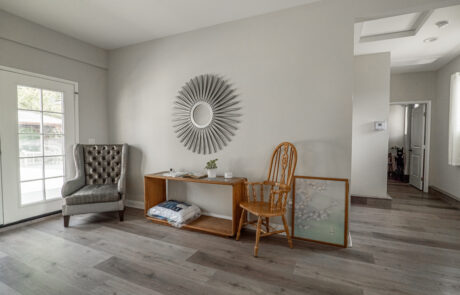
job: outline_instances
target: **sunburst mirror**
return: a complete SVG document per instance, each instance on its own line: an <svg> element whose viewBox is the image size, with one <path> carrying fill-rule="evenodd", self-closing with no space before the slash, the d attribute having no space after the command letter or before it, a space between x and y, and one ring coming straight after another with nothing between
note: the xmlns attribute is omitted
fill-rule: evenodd
<svg viewBox="0 0 460 295"><path fill-rule="evenodd" d="M236 100L237 96L234 89L228 82L218 75L208 74L193 77L180 89L174 102L173 125L175 132L181 143L191 151L200 154L211 154L220 150L231 141L231 137L235 135L239 121L241 107L239 105L240 101Z"/></svg>

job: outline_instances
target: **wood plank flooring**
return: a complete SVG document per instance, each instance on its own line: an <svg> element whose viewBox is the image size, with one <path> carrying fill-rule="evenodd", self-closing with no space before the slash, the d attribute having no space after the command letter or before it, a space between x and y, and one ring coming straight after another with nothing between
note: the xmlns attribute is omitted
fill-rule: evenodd
<svg viewBox="0 0 460 295"><path fill-rule="evenodd" d="M424 194L411 187L402 185L389 185L389 192L393 199L392 209L351 206L350 219L353 248L343 249L294 240L294 249L289 249L285 238L272 237L262 238L258 258L253 258L254 232L245 230L240 241L158 225L146 220L141 210L128 208L124 222L119 222L115 215L109 214L82 215L71 218L71 227L63 228L62 218L54 217L44 221L0 232L0 294L102 294L284 294L460 294L460 211L441 200L436 194Z"/></svg>

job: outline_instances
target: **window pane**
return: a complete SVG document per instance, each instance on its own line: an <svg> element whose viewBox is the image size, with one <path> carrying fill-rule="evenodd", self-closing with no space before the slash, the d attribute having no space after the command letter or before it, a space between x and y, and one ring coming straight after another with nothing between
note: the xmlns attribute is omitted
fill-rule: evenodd
<svg viewBox="0 0 460 295"><path fill-rule="evenodd" d="M21 181L30 180L34 180L43 178L43 158L39 157L41 158L28 158L20 159L20 179Z"/></svg>
<svg viewBox="0 0 460 295"><path fill-rule="evenodd" d="M60 176L64 176L64 164L63 157L46 157L45 160L45 177L47 178Z"/></svg>
<svg viewBox="0 0 460 295"><path fill-rule="evenodd" d="M49 113L44 112L43 115L43 133L48 134L63 134L63 115L61 114Z"/></svg>
<svg viewBox="0 0 460 295"><path fill-rule="evenodd" d="M18 97L18 108L20 109L35 110L41 110L41 106L40 95L41 92L40 89L29 87L23 86L19 86L17 87Z"/></svg>
<svg viewBox="0 0 460 295"><path fill-rule="evenodd" d="M63 178L62 177L60 178L45 179L46 200L53 199L60 198L61 196L61 190L63 183Z"/></svg>
<svg viewBox="0 0 460 295"><path fill-rule="evenodd" d="M28 204L40 201L44 200L43 199L43 180L37 180L39 181L22 182L21 185L21 204Z"/></svg>
<svg viewBox="0 0 460 295"><path fill-rule="evenodd" d="M42 150L42 136L39 134L19 134L19 153L20 157L32 157L41 156L43 155Z"/></svg>
<svg viewBox="0 0 460 295"><path fill-rule="evenodd" d="M63 111L63 93L49 90L43 90L43 111L58 112L62 113Z"/></svg>
<svg viewBox="0 0 460 295"><path fill-rule="evenodd" d="M64 155L64 136L60 135L45 135L44 137L45 143L44 141L45 149L45 155L47 156L60 155Z"/></svg>
<svg viewBox="0 0 460 295"><path fill-rule="evenodd" d="M21 133L30 133L39 134L41 131L41 118L42 116L40 112L30 111L20 111L22 110L18 111L18 132Z"/></svg>

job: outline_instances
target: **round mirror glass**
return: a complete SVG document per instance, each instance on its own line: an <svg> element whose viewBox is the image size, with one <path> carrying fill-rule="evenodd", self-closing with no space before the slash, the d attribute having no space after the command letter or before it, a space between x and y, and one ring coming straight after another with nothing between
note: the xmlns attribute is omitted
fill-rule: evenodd
<svg viewBox="0 0 460 295"><path fill-rule="evenodd" d="M212 120L213 116L213 112L211 106L207 103L202 101L197 103L193 106L193 107L191 111L191 120L194 125L198 128L204 128L208 126Z"/></svg>

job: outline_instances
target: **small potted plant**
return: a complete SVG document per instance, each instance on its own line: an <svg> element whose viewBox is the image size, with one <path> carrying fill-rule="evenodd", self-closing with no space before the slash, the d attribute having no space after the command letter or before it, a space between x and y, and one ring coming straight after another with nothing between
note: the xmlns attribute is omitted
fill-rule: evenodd
<svg viewBox="0 0 460 295"><path fill-rule="evenodd" d="M207 170L208 178L216 178L216 172L217 168L216 161L219 159L215 159L207 162L205 169Z"/></svg>

